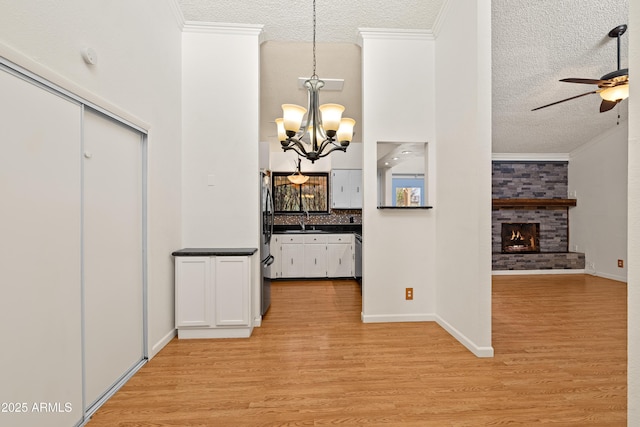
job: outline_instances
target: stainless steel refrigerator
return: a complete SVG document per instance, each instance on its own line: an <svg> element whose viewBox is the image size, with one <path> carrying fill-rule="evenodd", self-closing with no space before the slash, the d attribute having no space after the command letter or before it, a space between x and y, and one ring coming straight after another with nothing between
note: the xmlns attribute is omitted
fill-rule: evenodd
<svg viewBox="0 0 640 427"><path fill-rule="evenodd" d="M274 203L271 191L271 182L270 171L261 169L260 174L261 198L260 202L261 218L261 242L260 253L262 278L261 283L261 314L264 316L270 306L271 300L271 264L274 262L274 258L270 251L270 243L273 232L274 214Z"/></svg>

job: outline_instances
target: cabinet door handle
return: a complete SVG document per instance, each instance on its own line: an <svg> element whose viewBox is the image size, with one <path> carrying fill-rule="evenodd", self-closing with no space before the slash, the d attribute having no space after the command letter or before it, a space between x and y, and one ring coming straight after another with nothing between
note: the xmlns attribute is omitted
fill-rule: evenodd
<svg viewBox="0 0 640 427"><path fill-rule="evenodd" d="M341 192L344 192L343 186L341 186Z"/></svg>
<svg viewBox="0 0 640 427"><path fill-rule="evenodd" d="M341 265L341 259L339 259L339 265Z"/></svg>
<svg viewBox="0 0 640 427"><path fill-rule="evenodd" d="M293 265L293 258L291 258L291 265Z"/></svg>
<svg viewBox="0 0 640 427"><path fill-rule="evenodd" d="M314 264L317 265L317 260L318 259L314 258Z"/></svg>

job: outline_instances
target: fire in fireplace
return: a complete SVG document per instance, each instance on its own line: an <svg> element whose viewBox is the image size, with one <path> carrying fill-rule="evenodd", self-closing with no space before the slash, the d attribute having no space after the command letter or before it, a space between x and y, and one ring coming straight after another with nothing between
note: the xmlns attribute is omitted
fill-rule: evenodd
<svg viewBox="0 0 640 427"><path fill-rule="evenodd" d="M501 245L502 253L536 253L540 252L539 241L539 223L502 223L501 236L502 245Z"/></svg>

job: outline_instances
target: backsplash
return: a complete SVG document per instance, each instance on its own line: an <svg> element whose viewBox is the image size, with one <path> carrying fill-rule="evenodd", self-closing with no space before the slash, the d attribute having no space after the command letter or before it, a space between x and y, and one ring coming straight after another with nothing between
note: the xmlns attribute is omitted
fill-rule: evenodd
<svg viewBox="0 0 640 427"><path fill-rule="evenodd" d="M362 224L362 211L358 209L359 210L332 210L330 214L310 214L308 220L305 213L304 215L304 224L311 225L325 225L352 224ZM291 214L277 214L274 218L274 225L299 225L301 214L289 215Z"/></svg>

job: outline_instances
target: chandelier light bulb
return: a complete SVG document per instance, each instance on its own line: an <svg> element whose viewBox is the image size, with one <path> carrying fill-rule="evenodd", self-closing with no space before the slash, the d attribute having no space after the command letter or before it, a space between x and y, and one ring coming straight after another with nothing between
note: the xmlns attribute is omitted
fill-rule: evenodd
<svg viewBox="0 0 640 427"><path fill-rule="evenodd" d="M275 121L277 127L278 139L280 141L284 141L287 139L286 130L285 130L283 118L277 118Z"/></svg>
<svg viewBox="0 0 640 427"><path fill-rule="evenodd" d="M307 111L307 109L298 105L292 104L282 104L283 114L283 121L284 127L286 131L291 131L295 133L299 131L304 116Z"/></svg>
<svg viewBox="0 0 640 427"><path fill-rule="evenodd" d="M345 107L341 105L337 104L324 104L320 105L319 109L321 113L322 121L322 125L325 131L337 131L340 125L341 117Z"/></svg>
<svg viewBox="0 0 640 427"><path fill-rule="evenodd" d="M337 139L339 143L345 141L350 142L352 141L355 123L356 123L354 119L348 118L342 118L340 122L339 128L337 132Z"/></svg>

